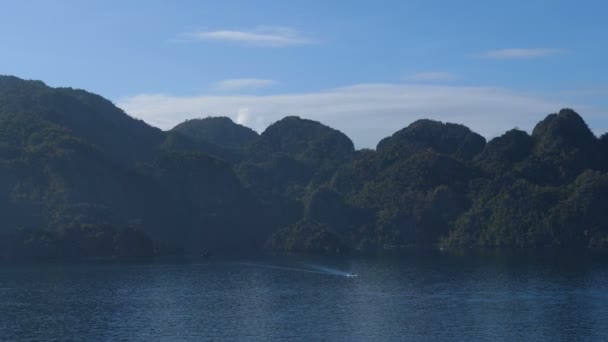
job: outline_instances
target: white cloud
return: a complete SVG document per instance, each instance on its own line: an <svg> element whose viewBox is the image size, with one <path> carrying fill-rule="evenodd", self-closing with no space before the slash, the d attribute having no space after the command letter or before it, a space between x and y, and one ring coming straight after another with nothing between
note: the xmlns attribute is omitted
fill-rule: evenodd
<svg viewBox="0 0 608 342"><path fill-rule="evenodd" d="M186 37L196 40L207 41L219 41L237 43L265 47L279 47L301 45L310 44L314 41L296 30L288 27L257 27L249 30L229 30L201 31L193 32L186 34Z"/></svg>
<svg viewBox="0 0 608 342"><path fill-rule="evenodd" d="M487 51L480 55L487 58L500 59L527 59L543 57L551 56L563 53L566 51L562 49L550 48L511 48L507 49L503 49Z"/></svg>
<svg viewBox="0 0 608 342"><path fill-rule="evenodd" d="M577 107L570 103L562 103L537 95L515 92L503 88L426 85L392 84L361 84L315 92L274 95L225 95L176 96L164 94L143 94L119 100L117 104L128 113L164 129L169 129L186 119L210 115L226 115L261 132L269 124L287 115L296 115L319 121L342 131L352 138L357 147L374 147L378 141L420 118L427 118L464 124L488 138L499 135L516 126L528 130L547 115L564 107Z"/></svg>
<svg viewBox="0 0 608 342"><path fill-rule="evenodd" d="M458 77L454 73L437 71L433 71L431 72L422 72L416 73L410 76L409 79L415 81L449 81L454 80Z"/></svg>
<svg viewBox="0 0 608 342"><path fill-rule="evenodd" d="M213 85L213 89L221 91L225 91L248 90L257 89L270 86L276 84L276 81L268 79L244 78L240 78L238 79L231 79L223 80L218 82Z"/></svg>

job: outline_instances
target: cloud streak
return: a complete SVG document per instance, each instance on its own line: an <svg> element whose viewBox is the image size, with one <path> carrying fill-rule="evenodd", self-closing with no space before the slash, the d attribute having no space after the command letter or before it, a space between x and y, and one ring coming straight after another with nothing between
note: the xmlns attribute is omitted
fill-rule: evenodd
<svg viewBox="0 0 608 342"><path fill-rule="evenodd" d="M143 94L118 100L118 105L128 113L162 129L169 129L186 119L210 115L225 115L260 132L273 122L287 115L297 115L318 121L338 129L350 136L358 147L374 147L379 140L418 119L427 118L464 124L488 138L496 136L513 127L518 127L529 130L547 114L572 105L552 100L536 95L515 92L500 88L402 84L360 84L316 92L273 95L224 95L176 96L165 94Z"/></svg>
<svg viewBox="0 0 608 342"><path fill-rule="evenodd" d="M314 43L314 41L291 27L257 27L249 30L228 30L200 31L188 33L185 36L193 40L201 41L222 42L226 42L247 45L262 47L280 47L304 45Z"/></svg>
<svg viewBox="0 0 608 342"><path fill-rule="evenodd" d="M481 54L482 57L494 59L528 59L544 57L552 56L560 54L566 51L562 49L552 48L510 48L508 49L503 49L493 50L487 51Z"/></svg>
<svg viewBox="0 0 608 342"><path fill-rule="evenodd" d="M257 89L271 86L277 83L276 81L268 79L246 78L241 78L237 79L228 79L220 81L214 84L213 87L214 90L223 91L254 90Z"/></svg>

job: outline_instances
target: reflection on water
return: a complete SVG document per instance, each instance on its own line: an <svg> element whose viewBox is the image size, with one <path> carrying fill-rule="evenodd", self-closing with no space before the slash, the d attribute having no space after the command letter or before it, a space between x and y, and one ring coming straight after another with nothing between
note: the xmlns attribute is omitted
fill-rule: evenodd
<svg viewBox="0 0 608 342"><path fill-rule="evenodd" d="M47 339L124 340L189 340L306 341L323 339L343 341L446 340L608 340L608 263L596 258L561 259L533 257L517 258L408 257L396 259L294 259L209 260L195 263L189 262L53 264L39 265L0 266L0 340ZM355 273L360 277L327 276L330 271L346 274ZM308 272L286 271L290 268L312 270Z"/></svg>

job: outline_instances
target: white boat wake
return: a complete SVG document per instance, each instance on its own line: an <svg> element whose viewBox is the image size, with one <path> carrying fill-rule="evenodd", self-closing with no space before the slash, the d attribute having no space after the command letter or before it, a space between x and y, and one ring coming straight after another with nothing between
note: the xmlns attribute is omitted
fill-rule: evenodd
<svg viewBox="0 0 608 342"><path fill-rule="evenodd" d="M300 263L307 268L301 268L280 266L274 265L254 263L240 263L241 265L266 268L283 270L290 271L294 271L310 273L328 275L340 276L352 278L353 277L357 277L358 275L354 273L330 268L318 265L304 263Z"/></svg>
<svg viewBox="0 0 608 342"><path fill-rule="evenodd" d="M357 274L340 270L327 267L319 265L305 263L301 263L305 266L315 270L329 274L348 277L357 277Z"/></svg>

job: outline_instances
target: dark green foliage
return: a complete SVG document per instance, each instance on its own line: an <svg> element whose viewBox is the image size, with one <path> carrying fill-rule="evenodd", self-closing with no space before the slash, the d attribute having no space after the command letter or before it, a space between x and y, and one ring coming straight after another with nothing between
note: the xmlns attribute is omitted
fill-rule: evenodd
<svg viewBox="0 0 608 342"><path fill-rule="evenodd" d="M465 163L445 155L439 154L429 151L424 151L404 160L394 164L380 174L380 179L387 179L407 187L423 190L430 189L440 185L457 184L461 184L466 182L476 175Z"/></svg>
<svg viewBox="0 0 608 342"><path fill-rule="evenodd" d="M110 226L84 226L72 227L58 231L40 230L22 230L14 231L0 235L0 260L41 260L64 259L94 259L135 258L150 257L155 254L155 247L152 241L141 231L131 228L118 228Z"/></svg>
<svg viewBox="0 0 608 342"><path fill-rule="evenodd" d="M457 124L446 123L430 120L418 120L407 127L397 132L390 137L384 139L378 143L377 150L384 153L400 156L415 153L424 149L431 149L439 153L449 155L456 158L469 160L479 153L484 148L485 140L482 136L473 132L465 126Z"/></svg>
<svg viewBox="0 0 608 342"><path fill-rule="evenodd" d="M250 250L260 247L274 222L268 216L267 210L241 184L228 163L219 159L199 153L165 152L159 154L151 164L142 167L141 173L152 179L160 186L170 199L174 206L178 207L185 219L180 232L175 232L180 238L179 245L189 251L202 252L223 252L227 250Z"/></svg>
<svg viewBox="0 0 608 342"><path fill-rule="evenodd" d="M354 153L354 147L352 142L347 136L340 132L315 121L303 119L291 116L276 122L268 127L250 149L252 160L265 160L268 155L280 153L320 169L338 165L351 159Z"/></svg>
<svg viewBox="0 0 608 342"><path fill-rule="evenodd" d="M306 191L308 185L314 174L314 170L311 166L283 154L277 153L268 156L265 160L256 162L252 161L248 161L241 164L237 170L241 178L246 185L263 198L282 197L289 199L302 199Z"/></svg>
<svg viewBox="0 0 608 342"><path fill-rule="evenodd" d="M373 150L361 150L356 152L353 160L349 163L340 167L334 175L331 181L331 186L336 190L342 193L347 194L351 193L360 189L368 182L375 178L382 167L383 162L381 158L378 158L378 153Z"/></svg>
<svg viewBox="0 0 608 342"><path fill-rule="evenodd" d="M475 247L505 247L528 248L548 246L552 244L547 222L548 212L559 202L560 194L557 189L537 186L529 183L523 179L506 182L499 182L489 185L475 196L475 201L471 209L459 218L455 223L454 229L443 243L448 246Z"/></svg>
<svg viewBox="0 0 608 342"><path fill-rule="evenodd" d="M347 235L351 234L359 228L366 222L373 220L373 212L362 208L355 207L346 203L345 198L340 193L329 187L323 186L314 191L305 202L304 217L306 219L326 224L337 231Z"/></svg>
<svg viewBox="0 0 608 342"><path fill-rule="evenodd" d="M608 134L596 139L580 116L569 108L550 115L536 126L532 135L515 129L485 144L485 139L461 125L421 119L380 142L377 149L355 151L351 140L341 132L314 121L289 116L271 125L260 135L223 117L190 120L165 133L132 118L105 99L81 90L47 87L44 83L2 76L0 80L0 260L34 259L129 258L180 252L200 254L250 252L266 247L276 251L332 254L440 246L446 248L535 248L554 247L577 248L608 248Z"/></svg>
<svg viewBox="0 0 608 342"><path fill-rule="evenodd" d="M501 174L511 171L516 165L525 159L530 155L534 143L533 138L524 131L513 129L501 136L491 140L483 151L476 158L476 163L482 170L495 176Z"/></svg>
<svg viewBox="0 0 608 342"><path fill-rule="evenodd" d="M470 196L475 200L472 208L460 217L454 227L442 242L445 247L507 247L532 248L557 246L576 248L605 246L608 217L603 183L607 174L595 170L605 170L607 158L602 155L602 139L597 139L577 113L569 109L565 109L556 114L551 114L536 126L531 137L521 131L511 131L499 138L494 139L476 159L476 164L494 179L479 183Z"/></svg>
<svg viewBox="0 0 608 342"><path fill-rule="evenodd" d="M338 168L351 160L355 153L352 141L342 133L318 122L297 117L286 117L268 127L261 135L246 151L247 158L238 171L245 183L257 192L261 194L300 200L307 194L308 189L316 187L329 181Z"/></svg>
<svg viewBox="0 0 608 342"><path fill-rule="evenodd" d="M157 180L160 185L172 194L175 199L189 203L201 209L221 207L242 195L243 189L234 174L229 164L223 161L201 153L190 153L169 152L159 154L148 169L151 173L151 177Z"/></svg>
<svg viewBox="0 0 608 342"><path fill-rule="evenodd" d="M273 221L260 221L264 213L235 177L229 164L204 155L172 152L193 145L198 152L202 144L183 138L178 148L161 132L129 117L106 100L80 90L47 88L42 82L24 81L9 77L0 77L0 212L2 216L0 235L26 239L41 236L50 241L57 257L128 257L136 254L149 255L150 248L139 248L139 235L166 249L215 250L228 250L238 241L239 248L251 248L262 244ZM112 248L102 247L102 254L77 245L96 244L89 236L119 236ZM29 251L22 256L52 255L42 251L38 254ZM258 227L258 237L247 224ZM134 236L128 229L137 229ZM99 239L100 246L109 246ZM27 246L42 246L36 242ZM56 232L73 232L67 235ZM15 250L12 256L21 255ZM30 233L18 233L19 229ZM233 215L238 210L242 215Z"/></svg>
<svg viewBox="0 0 608 342"><path fill-rule="evenodd" d="M564 184L572 181L586 169L600 169L602 165L598 141L581 117L571 109L563 109L557 114L552 114L538 124L534 129L532 136L535 141L533 152L534 156L527 163L524 168L524 177L528 178L537 183L554 184Z"/></svg>
<svg viewBox="0 0 608 342"><path fill-rule="evenodd" d="M0 76L0 116L6 115L23 114L33 115L67 129L76 137L88 142L103 151L106 155L119 162L130 163L151 158L155 147L163 141L163 132L146 124L142 121L133 119L107 100L82 90L76 90L69 88L51 88L38 81L27 81L8 76Z"/></svg>
<svg viewBox="0 0 608 342"><path fill-rule="evenodd" d="M587 171L582 174L568 187L566 197L553 210L549 219L554 244L562 246L575 246L608 247L608 174L595 171Z"/></svg>
<svg viewBox="0 0 608 342"><path fill-rule="evenodd" d="M347 252L347 245L342 236L334 231L327 225L317 222L309 220L302 220L277 232L269 239L268 247L273 250L291 253L300 253L304 252L308 253L327 254L341 254Z"/></svg>
<svg viewBox="0 0 608 342"><path fill-rule="evenodd" d="M231 162L236 162L241 159L240 151L225 148L203 140L195 140L177 131L170 131L166 134L166 138L160 146L160 149L164 151L191 152L196 152L203 153Z"/></svg>
<svg viewBox="0 0 608 342"><path fill-rule="evenodd" d="M161 147L167 150L196 152L200 152L208 154L233 163L237 163L241 161L245 158L245 149L258 139L259 135L251 129L235 123L230 119L226 117L209 117L202 119L196 119L188 120L176 126L168 132L167 137Z"/></svg>
<svg viewBox="0 0 608 342"><path fill-rule="evenodd" d="M208 117L203 119L194 119L188 120L174 127L172 131L180 132L196 141L203 141L211 143L221 147L232 149L239 149L247 146L258 138L258 134L250 128L234 123L229 117Z"/></svg>
<svg viewBox="0 0 608 342"><path fill-rule="evenodd" d="M608 171L608 133L604 133L599 140L600 144L599 151L600 149L599 156L600 164L602 169L606 171Z"/></svg>
<svg viewBox="0 0 608 342"><path fill-rule="evenodd" d="M562 109L559 113L550 115L546 118L537 124L533 131L532 136L537 139L536 149L537 153L549 153L566 148L576 148L580 150L590 148L595 142L596 138L581 117L577 113L570 109Z"/></svg>
<svg viewBox="0 0 608 342"><path fill-rule="evenodd" d="M568 184L586 169L598 169L605 158L599 155L603 142L594 137L578 114L570 110L563 110L540 123L532 136L520 130L512 130L486 144L483 138L461 125L445 124L428 120L420 120L379 143L377 151L357 151L349 161L337 168L328 185L299 198L304 204L304 220L274 237L272 245L281 250L280 241L293 245L298 236L305 240L312 230L302 228L313 222L329 227L355 250L368 250L431 246L440 244L444 247L536 248L550 246L579 247L604 245L606 240L599 227L582 234L576 227L584 221L582 217L590 217L589 211L563 206L573 202L563 184ZM285 166L274 184L277 192L295 187L281 180L284 175L297 175L296 170L305 170L296 184L305 184L308 169L292 167L290 171ZM297 155L295 146L290 145L290 149L281 149L288 156ZM602 221L597 219L591 226L598 227ZM272 176L268 176L268 185L271 189ZM274 143L281 146L280 139Z"/></svg>

